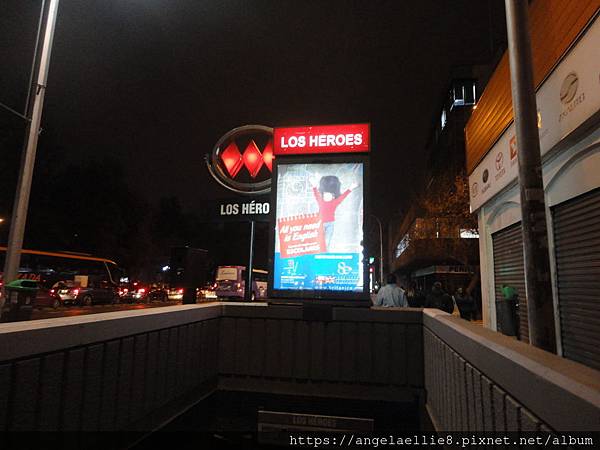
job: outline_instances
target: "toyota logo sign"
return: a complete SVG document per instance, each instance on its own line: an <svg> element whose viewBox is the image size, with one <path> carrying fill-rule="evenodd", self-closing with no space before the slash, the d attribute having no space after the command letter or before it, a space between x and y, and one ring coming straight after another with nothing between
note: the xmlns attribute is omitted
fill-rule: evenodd
<svg viewBox="0 0 600 450"><path fill-rule="evenodd" d="M273 157L273 128L260 125L247 125L233 129L220 138L213 149L212 153L206 156L206 161L209 172L217 182L227 189L240 194L265 194L270 192Z"/></svg>

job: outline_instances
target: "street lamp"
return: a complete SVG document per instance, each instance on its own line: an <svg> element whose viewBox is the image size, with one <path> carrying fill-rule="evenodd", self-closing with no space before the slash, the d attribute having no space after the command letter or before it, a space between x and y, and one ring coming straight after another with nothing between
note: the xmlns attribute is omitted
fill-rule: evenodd
<svg viewBox="0 0 600 450"><path fill-rule="evenodd" d="M42 18L46 18L42 43L41 52L37 53L37 45L35 54L34 69L37 65L37 74L34 85L28 86L32 97L28 99L26 117L29 122L14 203L7 246L6 257L4 268L4 282L9 282L17 278L29 202L33 172L45 93L57 12L59 0L50 0L43 3Z"/></svg>
<svg viewBox="0 0 600 450"><path fill-rule="evenodd" d="M377 221L379 227L380 259L380 286L383 286L383 266L384 262L383 257L383 250L382 229L382 224L378 217L373 214L368 214L372 217Z"/></svg>

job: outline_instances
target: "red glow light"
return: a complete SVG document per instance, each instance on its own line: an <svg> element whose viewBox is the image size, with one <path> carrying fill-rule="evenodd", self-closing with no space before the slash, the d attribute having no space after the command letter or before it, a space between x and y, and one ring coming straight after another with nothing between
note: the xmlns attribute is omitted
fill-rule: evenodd
<svg viewBox="0 0 600 450"><path fill-rule="evenodd" d="M252 178L255 178L260 170L263 164L263 159L261 153L253 139L248 145L245 150L243 156L244 165L245 165Z"/></svg>
<svg viewBox="0 0 600 450"><path fill-rule="evenodd" d="M241 155L237 146L235 142L231 142L227 147L221 154L221 158L229 174L233 178L235 178L241 168L243 164Z"/></svg>
<svg viewBox="0 0 600 450"><path fill-rule="evenodd" d="M264 149L262 155L265 166L266 165L270 172L272 172L272 166L274 157L273 154L273 143L272 139L270 139Z"/></svg>

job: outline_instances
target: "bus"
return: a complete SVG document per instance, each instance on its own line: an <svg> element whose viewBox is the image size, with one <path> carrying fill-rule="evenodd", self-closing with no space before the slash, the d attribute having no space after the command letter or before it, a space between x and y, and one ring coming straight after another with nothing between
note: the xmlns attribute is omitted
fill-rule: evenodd
<svg viewBox="0 0 600 450"><path fill-rule="evenodd" d="M115 303L119 301L118 284L121 280L123 272L114 261L85 254L68 252L53 252L22 249L18 278L38 281L41 286L47 289L55 289L59 295L63 304L75 304L89 306L95 303ZM6 247L0 247L0 268L3 269L6 255ZM3 276L0 272L0 287L3 282Z"/></svg>
<svg viewBox="0 0 600 450"><path fill-rule="evenodd" d="M216 273L214 286L217 297L222 298L238 298L245 299L246 271L246 266L219 266ZM263 299L267 297L267 285L268 271L259 269L253 269L252 274L253 278L252 285L251 302L259 299Z"/></svg>

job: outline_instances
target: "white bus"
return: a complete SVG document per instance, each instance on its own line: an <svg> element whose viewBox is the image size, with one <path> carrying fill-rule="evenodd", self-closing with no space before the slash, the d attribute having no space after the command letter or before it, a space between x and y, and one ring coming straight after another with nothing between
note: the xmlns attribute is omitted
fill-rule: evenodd
<svg viewBox="0 0 600 450"><path fill-rule="evenodd" d="M246 280L246 266L219 266L216 273L215 282L215 292L218 298L227 298L231 299L236 298L244 299ZM267 282L268 272L260 269L253 269L252 274L252 288L251 301L267 298Z"/></svg>

